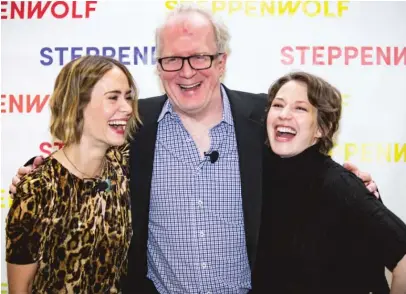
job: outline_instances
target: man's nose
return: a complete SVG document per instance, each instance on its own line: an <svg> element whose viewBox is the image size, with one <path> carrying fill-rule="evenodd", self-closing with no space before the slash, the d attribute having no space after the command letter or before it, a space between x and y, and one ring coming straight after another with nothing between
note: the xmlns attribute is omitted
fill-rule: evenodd
<svg viewBox="0 0 406 294"><path fill-rule="evenodd" d="M184 60L183 66L181 70L180 71L180 75L185 78L189 78L193 77L196 73L196 70L192 68L189 62L189 60L185 59L187 60Z"/></svg>

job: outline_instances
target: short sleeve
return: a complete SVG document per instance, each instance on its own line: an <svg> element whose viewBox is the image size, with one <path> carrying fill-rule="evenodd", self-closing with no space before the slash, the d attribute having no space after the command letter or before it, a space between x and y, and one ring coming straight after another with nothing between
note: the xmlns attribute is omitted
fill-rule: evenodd
<svg viewBox="0 0 406 294"><path fill-rule="evenodd" d="M6 220L6 261L15 264L28 264L37 262L40 258L40 246L42 233L41 230L41 209L40 198L42 191L42 181L40 177L27 175L19 184Z"/></svg>
<svg viewBox="0 0 406 294"><path fill-rule="evenodd" d="M342 172L331 180L326 186L329 195L333 195L335 199L348 215L355 228L361 229L366 232L369 239L368 243L376 249L376 254L381 255L386 267L392 271L403 257L406 253L406 226L404 222L393 213L380 201L371 193L368 191L362 181L350 172Z"/></svg>

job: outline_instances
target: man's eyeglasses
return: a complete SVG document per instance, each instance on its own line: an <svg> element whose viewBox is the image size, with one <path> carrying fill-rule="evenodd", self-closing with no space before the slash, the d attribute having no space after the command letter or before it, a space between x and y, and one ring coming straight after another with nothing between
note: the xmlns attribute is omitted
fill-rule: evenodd
<svg viewBox="0 0 406 294"><path fill-rule="evenodd" d="M178 71L182 69L184 64L184 61L187 60L191 68L195 70L202 70L210 68L212 65L213 60L224 53L217 53L212 55L205 54L201 54L184 57L178 56L174 56L159 58L157 59L159 63L164 71L171 72Z"/></svg>

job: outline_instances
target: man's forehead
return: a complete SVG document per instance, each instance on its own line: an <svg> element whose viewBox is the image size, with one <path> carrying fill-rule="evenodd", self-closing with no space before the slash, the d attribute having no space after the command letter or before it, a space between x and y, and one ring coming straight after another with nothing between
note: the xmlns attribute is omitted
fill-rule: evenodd
<svg viewBox="0 0 406 294"><path fill-rule="evenodd" d="M211 27L210 21L205 17L199 13L195 12L191 12L193 13L182 14L174 16L169 19L165 26L165 31L173 33L179 33L183 34L192 35L200 31Z"/></svg>

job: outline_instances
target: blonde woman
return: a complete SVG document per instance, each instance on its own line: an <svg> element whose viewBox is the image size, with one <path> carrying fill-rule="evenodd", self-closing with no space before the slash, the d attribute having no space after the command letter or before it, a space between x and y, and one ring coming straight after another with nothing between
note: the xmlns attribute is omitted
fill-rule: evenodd
<svg viewBox="0 0 406 294"><path fill-rule="evenodd" d="M130 204L128 181L128 152L124 144L139 122L136 87L129 71L116 60L100 56L86 56L73 61L64 66L56 80L53 94L50 100L51 116L50 132L52 136L64 142L64 147L50 155L39 168L24 176L18 185L12 206L8 214L6 231L7 237L6 255L10 293L120 293L120 276L127 270L127 253L132 235Z"/></svg>

